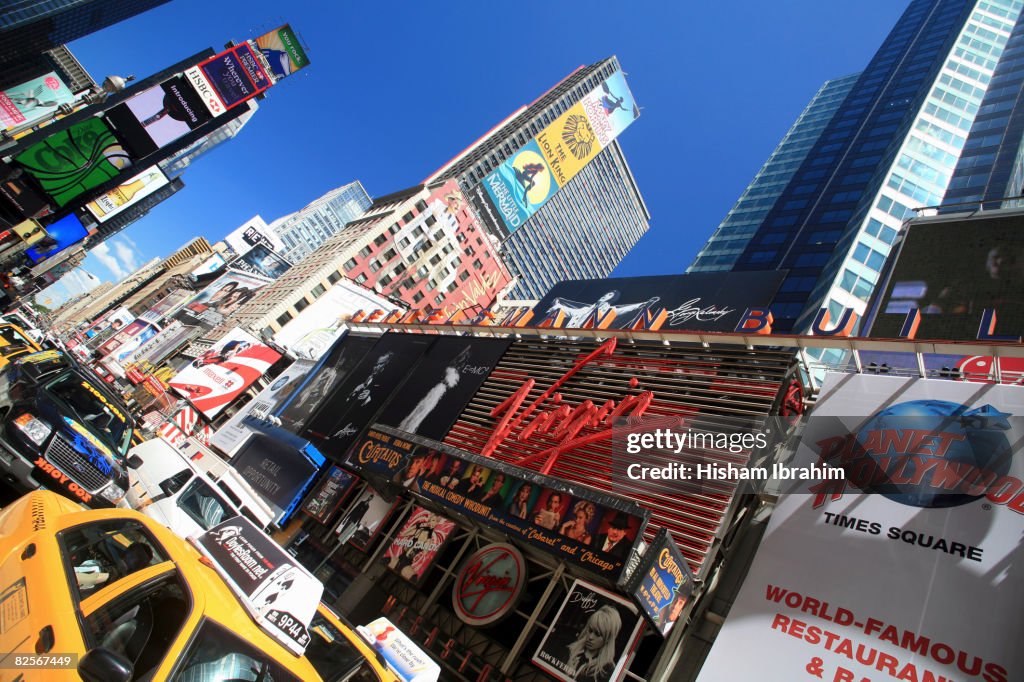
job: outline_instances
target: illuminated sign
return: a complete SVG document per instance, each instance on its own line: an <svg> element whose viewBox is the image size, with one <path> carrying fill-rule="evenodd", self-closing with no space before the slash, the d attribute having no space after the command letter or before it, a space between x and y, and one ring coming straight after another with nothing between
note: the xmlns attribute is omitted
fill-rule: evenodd
<svg viewBox="0 0 1024 682"><path fill-rule="evenodd" d="M626 582L624 589L631 595L645 617L656 631L666 636L678 620L694 591L694 579L689 567L672 538L665 529L660 529L658 534L643 555L637 568Z"/></svg>

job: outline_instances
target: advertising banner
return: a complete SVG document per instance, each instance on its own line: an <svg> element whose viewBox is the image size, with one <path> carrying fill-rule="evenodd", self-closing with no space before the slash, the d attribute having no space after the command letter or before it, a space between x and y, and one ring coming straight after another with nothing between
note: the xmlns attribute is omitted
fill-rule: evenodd
<svg viewBox="0 0 1024 682"><path fill-rule="evenodd" d="M650 512L634 503L569 484L563 480L463 451L415 436L404 437L403 433L375 423L365 437L352 448L347 465L368 476L381 477L394 470L390 482L426 499L492 526L508 536L539 547L545 551L613 581L619 580L635 545L647 524Z"/></svg>
<svg viewBox="0 0 1024 682"><path fill-rule="evenodd" d="M231 465L252 488L266 501L275 507L275 511L285 511L291 506L295 499L318 470L318 465L303 452L293 447L287 446L266 434L258 433L248 439L231 460Z"/></svg>
<svg viewBox="0 0 1024 682"><path fill-rule="evenodd" d="M267 89L272 84L248 43L243 43L221 53L198 65L198 69L213 88L227 109L247 100Z"/></svg>
<svg viewBox="0 0 1024 682"><path fill-rule="evenodd" d="M305 427L305 435L316 442L320 450L339 460L343 457L362 431L407 378L411 369L433 342L435 338L419 335L385 333L364 357L359 364L320 407Z"/></svg>
<svg viewBox="0 0 1024 682"><path fill-rule="evenodd" d="M658 317L663 310L666 316L661 329L733 332L748 307L768 306L785 276L785 272L737 272L733 273L706 273L565 281L557 283L535 306L531 325L537 325L546 319L559 314L564 315L564 327L581 328L589 321L596 326L613 310L615 315L608 329L627 329L646 316Z"/></svg>
<svg viewBox="0 0 1024 682"><path fill-rule="evenodd" d="M262 244L271 250L279 252L284 251L284 246L280 239L267 225L260 216L255 216L244 224L227 235L224 240L236 255L242 255L255 246Z"/></svg>
<svg viewBox="0 0 1024 682"><path fill-rule="evenodd" d="M550 198L639 116L639 110L621 72L615 73L545 128L480 182L486 193L479 193L472 199L489 204L477 212L488 218L498 217L500 221L495 226L507 236L517 229Z"/></svg>
<svg viewBox="0 0 1024 682"><path fill-rule="evenodd" d="M634 606L615 594L580 580L575 580L541 643L532 658L532 662L556 679L571 682L582 680L597 682L612 682L619 679L628 662L643 623Z"/></svg>
<svg viewBox="0 0 1024 682"><path fill-rule="evenodd" d="M356 630L368 645L387 661L388 669L394 671L403 682L437 682L440 676L440 666L411 639L385 617L379 617L365 626L357 626Z"/></svg>
<svg viewBox="0 0 1024 682"><path fill-rule="evenodd" d="M272 280L276 279L290 269L292 264L287 260L273 251L263 244L258 244L231 262L229 268L262 276Z"/></svg>
<svg viewBox="0 0 1024 682"><path fill-rule="evenodd" d="M169 182L159 168L154 166L143 171L116 188L100 195L86 204L86 209L101 223L120 213L143 198L151 194Z"/></svg>
<svg viewBox="0 0 1024 682"><path fill-rule="evenodd" d="M143 321L137 320L121 333L129 335L119 346L103 359L104 362L111 361L118 363L122 367L133 362L133 357L146 343L155 338L160 331L158 326Z"/></svg>
<svg viewBox="0 0 1024 682"><path fill-rule="evenodd" d="M870 332L872 336L891 338L898 336L911 309L920 309L921 317L916 339L975 340L986 308L995 310L997 318L997 334L1024 337L1024 242L1018 217L1006 216L959 220L954 223L911 223L898 254L897 260L881 294L872 306L874 319Z"/></svg>
<svg viewBox="0 0 1024 682"><path fill-rule="evenodd" d="M662 527L644 552L636 569L629 577L624 588L632 597L651 626L663 636L667 635L678 620L694 591L694 579L688 565L670 534Z"/></svg>
<svg viewBox="0 0 1024 682"><path fill-rule="evenodd" d="M384 553L383 560L389 568L414 585L419 585L433 562L456 528L456 524L450 520L421 507L414 507L404 524L395 536L390 546Z"/></svg>
<svg viewBox="0 0 1024 682"><path fill-rule="evenodd" d="M200 265L190 272L190 276L197 278L203 275L211 274L226 266L225 258L220 254L214 254L203 261Z"/></svg>
<svg viewBox="0 0 1024 682"><path fill-rule="evenodd" d="M105 115L131 149L136 159L153 153L210 121L212 117L195 91L182 76L175 76L132 97L110 109Z"/></svg>
<svg viewBox="0 0 1024 682"><path fill-rule="evenodd" d="M255 43L269 64L275 81L287 76L302 68L308 66L309 60L290 25L287 24L256 38Z"/></svg>
<svg viewBox="0 0 1024 682"><path fill-rule="evenodd" d="M185 69L184 76L185 80L191 88L198 96L204 107L211 117L218 116L226 111L226 107L202 71L197 66Z"/></svg>
<svg viewBox="0 0 1024 682"><path fill-rule="evenodd" d="M186 327L173 319L169 324L125 359L125 362L129 364L147 362L154 364L158 364L187 341L194 332L193 328Z"/></svg>
<svg viewBox="0 0 1024 682"><path fill-rule="evenodd" d="M404 312L405 308L348 279L342 279L274 334L274 342L299 357L319 359L346 330L345 320L358 311L383 310L400 310Z"/></svg>
<svg viewBox="0 0 1024 682"><path fill-rule="evenodd" d="M134 336L139 333L144 329L151 326L150 323L138 320L128 313L130 322L126 325L118 326L118 323L122 323L125 318L120 315L112 317L109 321L111 330L117 332L111 336L103 343L97 349L99 355L104 356L108 356L117 351ZM120 310L128 312L125 308Z"/></svg>
<svg viewBox="0 0 1024 682"><path fill-rule="evenodd" d="M225 318L243 306L255 296L256 292L268 283L264 278L249 274L232 272L228 272L214 281L196 295L175 315L176 319L190 325L205 325L210 328L220 325Z"/></svg>
<svg viewBox="0 0 1024 682"><path fill-rule="evenodd" d="M438 339L429 349L410 375L402 390L393 397L377 418L378 422L412 433L436 440L442 439L510 345L512 339L494 339L444 336Z"/></svg>
<svg viewBox="0 0 1024 682"><path fill-rule="evenodd" d="M169 386L188 400L208 418L212 419L270 368L280 358L280 354L240 329L234 328L209 350L194 360L170 380Z"/></svg>
<svg viewBox="0 0 1024 682"><path fill-rule="evenodd" d="M351 492L357 479L351 474L336 466L332 466L303 503L301 510L306 514L322 524L327 523Z"/></svg>
<svg viewBox="0 0 1024 682"><path fill-rule="evenodd" d="M340 544L349 544L363 552L369 552L376 539L397 505L397 500L390 501L383 498L381 494L371 487L367 485L335 529Z"/></svg>
<svg viewBox="0 0 1024 682"><path fill-rule="evenodd" d="M310 640L309 627L323 594L323 585L304 568L298 564L276 543L245 517L239 516L225 521L198 537L197 543L202 552L216 564L221 574L262 628L298 655L303 653Z"/></svg>
<svg viewBox="0 0 1024 682"><path fill-rule="evenodd" d="M911 378L828 374L795 455L798 463L839 466L848 480L806 486L806 492L784 495L773 513L749 573L698 679L709 682L726 679L845 680L982 680L1000 682L1024 679L1024 654L1019 639L1020 605L1024 600L1024 583L1013 578L1014 568L1024 562L1024 461L1020 458L1024 388Z"/></svg>
<svg viewBox="0 0 1024 682"><path fill-rule="evenodd" d="M114 135L108 124L100 118L92 117L59 132L53 134L14 157L14 162L36 181L42 189L58 206L63 207L79 196L115 178L123 170L131 166L132 161L127 152Z"/></svg>
<svg viewBox="0 0 1024 682"><path fill-rule="evenodd" d="M245 441L254 432L242 422L249 415L262 419L270 415L275 407L289 398L300 385L311 368L313 363L309 361L297 361L285 370L254 398L243 406L221 427L211 436L211 443L230 457Z"/></svg>
<svg viewBox="0 0 1024 682"><path fill-rule="evenodd" d="M46 248L37 245L29 248L25 251L26 258L33 263L38 263L59 253L71 246L84 240L89 233L75 214L70 214L45 227L48 237L56 241L56 244Z"/></svg>
<svg viewBox="0 0 1024 682"><path fill-rule="evenodd" d="M139 319L155 323L159 323L166 317L171 315L190 298L194 295L194 292L186 289L180 289L171 292L157 302L148 310L139 316Z"/></svg>
<svg viewBox="0 0 1024 682"><path fill-rule="evenodd" d="M0 130L7 130L46 119L56 112L61 105L73 103L75 96L54 71L37 78L0 92Z"/></svg>

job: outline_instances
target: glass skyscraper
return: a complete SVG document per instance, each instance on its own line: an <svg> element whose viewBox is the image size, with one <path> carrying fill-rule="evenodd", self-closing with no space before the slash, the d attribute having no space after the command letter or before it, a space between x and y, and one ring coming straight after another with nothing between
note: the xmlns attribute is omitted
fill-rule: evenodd
<svg viewBox="0 0 1024 682"><path fill-rule="evenodd" d="M297 263L310 254L331 237L341 231L346 224L361 217L371 205L372 201L359 181L355 181L330 191L297 212L274 221L269 227L280 237L285 246L284 257L293 263Z"/></svg>
<svg viewBox="0 0 1024 682"><path fill-rule="evenodd" d="M500 244L501 254L507 266L518 279L508 296L517 299L539 299L554 283L562 280L607 277L647 230L650 216L618 141L613 141L508 238ZM528 106L522 108L429 178L427 182L455 178L466 197L492 171L580 99L621 68L615 56L593 64L579 68Z"/></svg>
<svg viewBox="0 0 1024 682"><path fill-rule="evenodd" d="M943 199L964 148L1023 7L1019 0L913 0L842 102L733 265L732 270L786 269L788 274L772 304L776 331L807 332L819 308L828 308L834 321L845 307L862 314L904 220L915 215L914 208L938 205Z"/></svg>

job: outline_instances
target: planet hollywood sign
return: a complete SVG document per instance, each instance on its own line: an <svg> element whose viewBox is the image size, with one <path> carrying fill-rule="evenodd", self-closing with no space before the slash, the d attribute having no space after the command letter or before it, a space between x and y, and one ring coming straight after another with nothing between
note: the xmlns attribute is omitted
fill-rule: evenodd
<svg viewBox="0 0 1024 682"><path fill-rule="evenodd" d="M455 613L465 623L475 626L483 626L493 624L511 612L521 596L526 583L526 565L522 554L511 544L499 543L489 545L479 550L468 558L458 573L454 584L452 596Z"/></svg>

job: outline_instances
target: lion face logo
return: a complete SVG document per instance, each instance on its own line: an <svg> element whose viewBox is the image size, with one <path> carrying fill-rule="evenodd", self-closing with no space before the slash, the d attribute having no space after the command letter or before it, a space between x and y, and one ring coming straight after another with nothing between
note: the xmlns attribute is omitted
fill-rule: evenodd
<svg viewBox="0 0 1024 682"><path fill-rule="evenodd" d="M573 114L567 118L561 134L563 141L575 158L581 160L590 155L597 141L597 137L586 116Z"/></svg>

